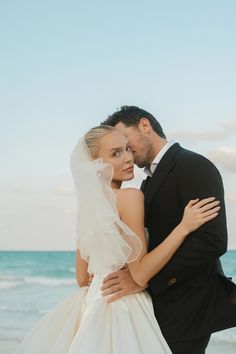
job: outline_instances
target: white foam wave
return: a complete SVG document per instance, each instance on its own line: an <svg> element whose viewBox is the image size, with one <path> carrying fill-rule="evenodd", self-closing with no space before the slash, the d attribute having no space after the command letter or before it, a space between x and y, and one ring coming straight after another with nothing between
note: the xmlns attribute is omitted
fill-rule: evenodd
<svg viewBox="0 0 236 354"><path fill-rule="evenodd" d="M73 285L76 284L75 279L67 278L49 278L41 276L29 277L19 277L11 275L3 275L5 276L0 276L0 290L9 289L28 284L28 285L33 284L40 285L48 287L56 287L69 285Z"/></svg>
<svg viewBox="0 0 236 354"><path fill-rule="evenodd" d="M21 285L21 282L20 281L1 281L0 284L0 290L8 289L18 287L16 286Z"/></svg>
<svg viewBox="0 0 236 354"><path fill-rule="evenodd" d="M39 314L45 314L49 311L47 310L43 310L30 308L20 307L10 307L2 305L0 307L0 311L13 312L20 312L29 313L34 312L35 314L35 312Z"/></svg>
<svg viewBox="0 0 236 354"><path fill-rule="evenodd" d="M24 279L25 283L30 284L38 284L40 285L52 287L64 285L71 285L75 284L75 279L57 278L38 277L25 277Z"/></svg>

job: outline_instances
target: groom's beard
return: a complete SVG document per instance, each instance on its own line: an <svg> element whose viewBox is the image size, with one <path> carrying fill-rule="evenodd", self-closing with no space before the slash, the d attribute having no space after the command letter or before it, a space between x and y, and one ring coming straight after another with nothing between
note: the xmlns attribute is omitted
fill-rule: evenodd
<svg viewBox="0 0 236 354"><path fill-rule="evenodd" d="M134 152L133 154L134 156L134 162L139 168L143 168L145 167L149 168L152 162L151 154L150 152L151 148L151 144L148 142L144 147L139 153Z"/></svg>
<svg viewBox="0 0 236 354"><path fill-rule="evenodd" d="M144 168L146 168L150 169L149 166L151 165L144 163L138 163L134 162L136 166L143 169Z"/></svg>

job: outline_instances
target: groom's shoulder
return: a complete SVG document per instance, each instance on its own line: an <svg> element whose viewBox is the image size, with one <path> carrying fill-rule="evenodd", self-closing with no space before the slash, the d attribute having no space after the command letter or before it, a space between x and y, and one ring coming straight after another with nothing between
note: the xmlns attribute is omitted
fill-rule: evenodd
<svg viewBox="0 0 236 354"><path fill-rule="evenodd" d="M218 171L214 163L205 156L197 152L187 149L183 147L180 147L178 158L178 164L180 168L185 167L186 169L187 165L189 168L196 166L200 167L201 168L212 168Z"/></svg>
<svg viewBox="0 0 236 354"><path fill-rule="evenodd" d="M197 152L181 147L179 156L180 160L187 161L201 161L203 162L212 164L212 162L205 156Z"/></svg>
<svg viewBox="0 0 236 354"><path fill-rule="evenodd" d="M182 145L179 145L180 149L179 152L179 156L183 159L199 158L200 159L207 159L206 157L199 153L195 151L190 150L181 146Z"/></svg>

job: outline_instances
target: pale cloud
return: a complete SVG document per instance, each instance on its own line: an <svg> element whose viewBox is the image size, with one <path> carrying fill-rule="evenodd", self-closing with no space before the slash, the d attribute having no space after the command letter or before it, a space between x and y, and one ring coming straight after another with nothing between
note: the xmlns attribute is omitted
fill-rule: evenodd
<svg viewBox="0 0 236 354"><path fill-rule="evenodd" d="M41 192L33 187L24 185L20 185L16 186L18 185L15 186L11 188L10 187L10 192L20 194L25 194L23 195L30 194L36 194Z"/></svg>
<svg viewBox="0 0 236 354"><path fill-rule="evenodd" d="M68 196L70 197L75 195L74 189L70 186L66 185L59 185L59 186L51 190L51 193L61 196Z"/></svg>
<svg viewBox="0 0 236 354"><path fill-rule="evenodd" d="M75 213L75 208L73 207L74 208L70 207L72 208L67 208L63 210L65 214L74 215Z"/></svg>
<svg viewBox="0 0 236 354"><path fill-rule="evenodd" d="M226 147L221 147L217 149L210 151L208 154L209 159L215 163L216 165L220 165L221 166L225 169L232 172L236 172L236 149L234 149Z"/></svg>
<svg viewBox="0 0 236 354"><path fill-rule="evenodd" d="M230 195L226 195L226 201L230 203L236 203L236 194L232 194Z"/></svg>
<svg viewBox="0 0 236 354"><path fill-rule="evenodd" d="M69 212L69 208L50 208L43 210L39 208L33 208L25 206L19 210L15 210L14 215L10 218L4 217L0 225L1 233L5 237L0 237L0 249L11 250L15 249L20 250L75 250L75 226L74 214Z"/></svg>
<svg viewBox="0 0 236 354"><path fill-rule="evenodd" d="M224 140L236 134L236 120L232 121L230 121L222 123L219 127L217 131L200 131L182 130L174 131L170 134L172 138L176 139L177 140L182 140L187 141L193 143L201 141L215 141Z"/></svg>
<svg viewBox="0 0 236 354"><path fill-rule="evenodd" d="M55 187L49 186L50 185L40 186L36 186L16 185L12 187L11 187L7 190L13 195L18 195L24 197L29 197L34 198L40 195L41 197L50 194L52 194L56 196L65 197L73 197L75 194L74 190L72 185L70 185L62 184Z"/></svg>
<svg viewBox="0 0 236 354"><path fill-rule="evenodd" d="M225 122L222 125L222 126L225 130L229 132L234 132L235 134L236 130L236 120L231 121Z"/></svg>

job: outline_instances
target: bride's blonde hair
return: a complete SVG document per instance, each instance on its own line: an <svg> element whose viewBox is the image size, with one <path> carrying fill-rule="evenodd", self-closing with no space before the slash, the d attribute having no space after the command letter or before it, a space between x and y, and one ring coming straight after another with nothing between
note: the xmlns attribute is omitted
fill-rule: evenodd
<svg viewBox="0 0 236 354"><path fill-rule="evenodd" d="M100 145L99 146L100 139L104 137L106 135L114 131L116 131L117 130L113 127L105 125L101 125L90 129L87 133L86 133L84 138L87 146L93 159L96 159L100 156L98 156Z"/></svg>

